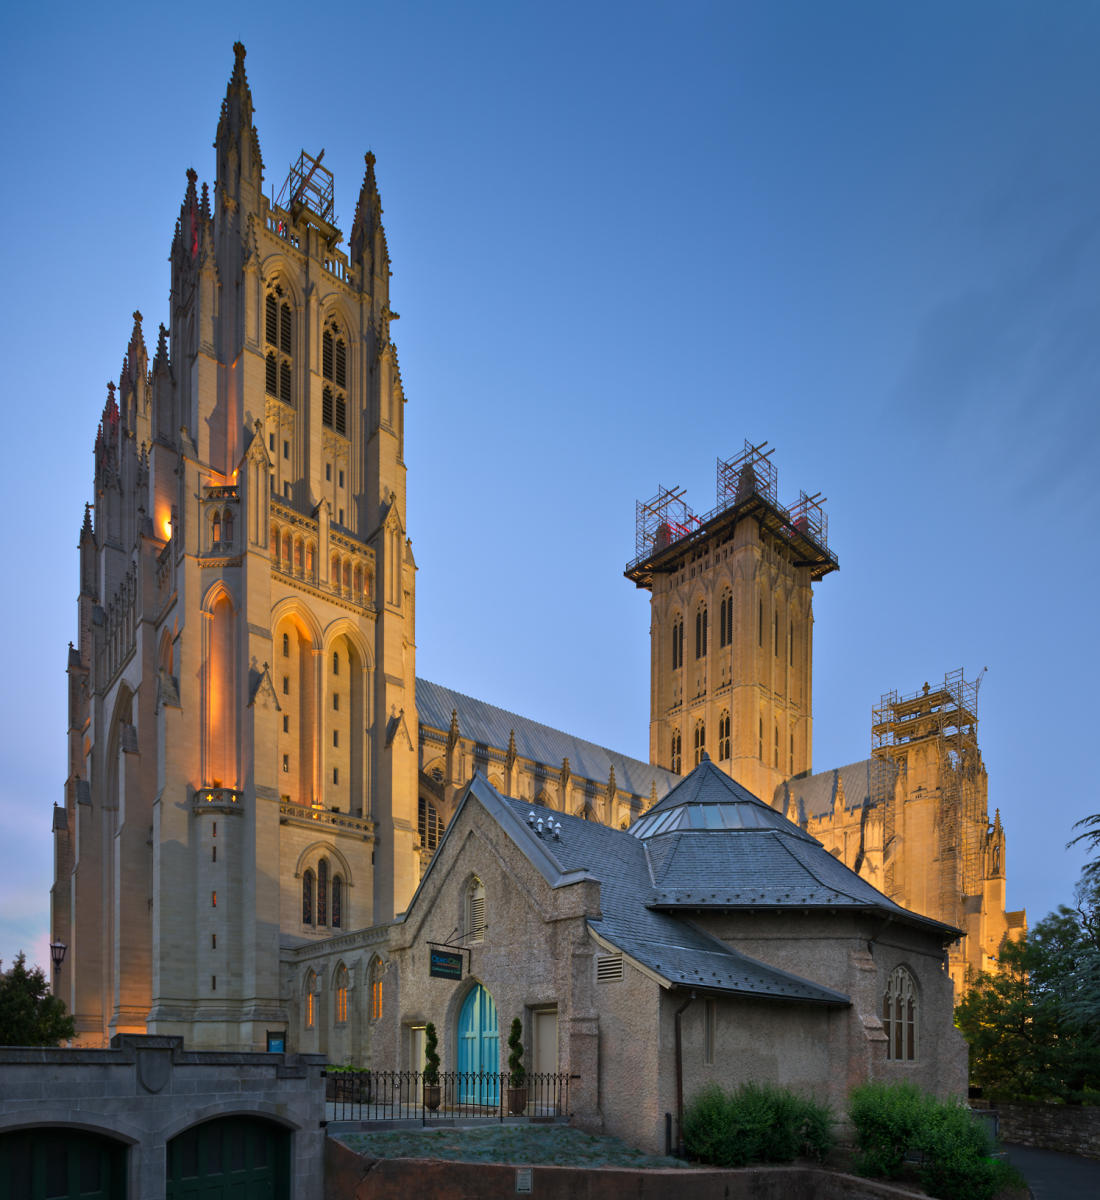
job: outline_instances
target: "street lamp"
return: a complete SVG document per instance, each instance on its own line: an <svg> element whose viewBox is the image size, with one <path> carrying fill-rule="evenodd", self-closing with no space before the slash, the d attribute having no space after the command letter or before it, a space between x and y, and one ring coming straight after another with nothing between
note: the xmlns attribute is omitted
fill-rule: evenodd
<svg viewBox="0 0 1100 1200"><path fill-rule="evenodd" d="M50 944L50 948L52 960L55 971L55 995L57 986L56 977L60 975L61 969L67 950L67 945L59 941Z"/></svg>

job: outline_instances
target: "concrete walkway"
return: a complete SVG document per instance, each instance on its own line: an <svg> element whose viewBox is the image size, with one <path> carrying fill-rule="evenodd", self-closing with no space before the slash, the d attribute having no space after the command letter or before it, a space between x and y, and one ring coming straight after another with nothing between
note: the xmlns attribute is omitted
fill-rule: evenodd
<svg viewBox="0 0 1100 1200"><path fill-rule="evenodd" d="M1100 1160L1087 1158L1013 1144L1004 1144L1008 1159L1025 1177L1035 1200L1096 1200L1100 1195Z"/></svg>

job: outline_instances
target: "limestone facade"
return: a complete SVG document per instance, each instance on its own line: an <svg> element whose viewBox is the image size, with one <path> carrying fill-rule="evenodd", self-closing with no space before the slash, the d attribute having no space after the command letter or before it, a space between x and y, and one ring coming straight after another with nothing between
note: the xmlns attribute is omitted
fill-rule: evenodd
<svg viewBox="0 0 1100 1200"><path fill-rule="evenodd" d="M149 361L140 313L136 314L117 389L111 384L95 443L95 501L80 531L79 639L69 652L69 768L64 807L55 810L56 871L52 899L52 937L70 946L63 983L82 1043L101 1044L117 1032L179 1034L193 1046L264 1049L267 1034L288 1025L279 976L279 947L384 920L405 905L419 878L415 693L415 565L407 539L402 388L390 327L389 261L372 156L368 157L346 254L332 219L331 175L304 154L279 202L263 195L263 165L240 45L216 130L216 179L210 189L190 170L172 243L170 309Z"/></svg>

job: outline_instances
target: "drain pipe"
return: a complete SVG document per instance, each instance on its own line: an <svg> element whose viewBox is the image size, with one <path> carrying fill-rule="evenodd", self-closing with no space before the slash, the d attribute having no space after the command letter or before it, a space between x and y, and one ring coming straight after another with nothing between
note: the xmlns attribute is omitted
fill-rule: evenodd
<svg viewBox="0 0 1100 1200"><path fill-rule="evenodd" d="M677 1156L683 1158L685 1152L682 1125L683 1117L683 1065L682 1042L682 1014L696 998L694 990L675 1012L674 1017L675 1039L675 1052L677 1103Z"/></svg>

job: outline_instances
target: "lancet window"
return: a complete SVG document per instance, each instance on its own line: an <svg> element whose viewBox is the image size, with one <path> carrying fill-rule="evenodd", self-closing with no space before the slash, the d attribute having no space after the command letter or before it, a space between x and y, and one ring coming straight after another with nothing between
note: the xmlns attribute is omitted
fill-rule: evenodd
<svg viewBox="0 0 1100 1200"><path fill-rule="evenodd" d="M894 1061L914 1061L917 1056L917 1017L918 1001L915 982L911 973L903 966L897 966L891 974L883 997L882 1020L887 1039L887 1059Z"/></svg>
<svg viewBox="0 0 1100 1200"><path fill-rule="evenodd" d="M322 423L342 436L347 436L347 348L346 343L335 321L329 321L322 332L322 375L325 382L322 393Z"/></svg>
<svg viewBox="0 0 1100 1200"><path fill-rule="evenodd" d="M265 297L265 341L266 345L265 380L267 394L289 404L293 403L292 394L293 314L288 300L280 284L275 284Z"/></svg>

